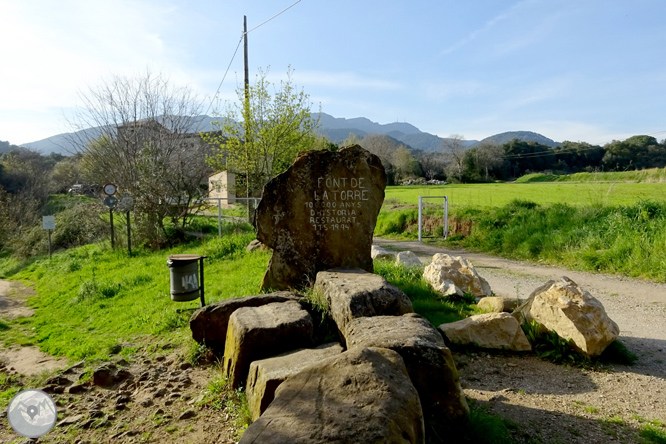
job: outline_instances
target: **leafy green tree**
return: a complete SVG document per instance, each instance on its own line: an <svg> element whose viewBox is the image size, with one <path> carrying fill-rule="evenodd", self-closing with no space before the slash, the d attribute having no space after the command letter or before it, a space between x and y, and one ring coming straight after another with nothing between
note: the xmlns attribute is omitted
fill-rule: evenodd
<svg viewBox="0 0 666 444"><path fill-rule="evenodd" d="M556 155L557 165L551 169L563 171L568 173L585 171L589 172L598 171L601 167L601 162L604 155L605 151L602 147L584 142L579 142L563 141L560 147L553 148Z"/></svg>
<svg viewBox="0 0 666 444"><path fill-rule="evenodd" d="M615 140L604 146L605 152L602 163L606 169L618 171L640 169L654 167L663 167L666 161L666 147L660 145L654 137L645 135L637 135L622 141Z"/></svg>
<svg viewBox="0 0 666 444"><path fill-rule="evenodd" d="M253 85L248 86L247 96L244 87L237 89L238 101L227 103L227 109L221 120L213 122L218 131L203 135L204 139L215 148L208 161L213 168L222 171L227 170L236 173L237 184L235 191L238 196L243 188L245 197L252 197L260 193L266 183L289 167L300 152L318 147L331 147L314 133L320 122L312 118L309 95L295 86L292 81L292 70L287 71L287 81L281 81L279 85L273 84L267 80L267 73L261 70ZM275 93L269 92L272 87Z"/></svg>

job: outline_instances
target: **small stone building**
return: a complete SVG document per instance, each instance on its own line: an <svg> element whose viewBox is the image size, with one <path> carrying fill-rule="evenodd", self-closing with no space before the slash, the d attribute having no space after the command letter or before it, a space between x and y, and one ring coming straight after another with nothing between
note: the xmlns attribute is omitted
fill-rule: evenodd
<svg viewBox="0 0 666 444"><path fill-rule="evenodd" d="M235 174L227 171L222 171L209 176L209 197L216 199L218 198L225 199L220 203L225 204L231 204L235 203Z"/></svg>

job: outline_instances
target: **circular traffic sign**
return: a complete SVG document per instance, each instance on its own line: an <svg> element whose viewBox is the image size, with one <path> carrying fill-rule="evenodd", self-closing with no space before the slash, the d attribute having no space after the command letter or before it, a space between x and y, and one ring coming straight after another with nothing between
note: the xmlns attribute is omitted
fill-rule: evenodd
<svg viewBox="0 0 666 444"><path fill-rule="evenodd" d="M103 190L104 193L109 196L113 196L116 192L117 191L117 187L115 184L111 183L108 183L104 185Z"/></svg>
<svg viewBox="0 0 666 444"><path fill-rule="evenodd" d="M118 202L118 201L115 197L111 196L109 196L104 199L104 205L112 209L115 208Z"/></svg>
<svg viewBox="0 0 666 444"><path fill-rule="evenodd" d="M121 196L118 203L118 209L121 211L130 211L134 209L134 200L132 196L128 194Z"/></svg>

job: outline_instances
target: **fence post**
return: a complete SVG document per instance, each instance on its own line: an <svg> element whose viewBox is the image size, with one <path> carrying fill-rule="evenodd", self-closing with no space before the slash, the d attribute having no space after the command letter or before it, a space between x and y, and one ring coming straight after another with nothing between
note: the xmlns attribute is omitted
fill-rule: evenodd
<svg viewBox="0 0 666 444"><path fill-rule="evenodd" d="M422 240L422 196L419 196L418 211L418 241L421 242Z"/></svg>
<svg viewBox="0 0 666 444"><path fill-rule="evenodd" d="M221 205L221 198L217 198L218 204L218 237L222 237L221 218L222 218Z"/></svg>

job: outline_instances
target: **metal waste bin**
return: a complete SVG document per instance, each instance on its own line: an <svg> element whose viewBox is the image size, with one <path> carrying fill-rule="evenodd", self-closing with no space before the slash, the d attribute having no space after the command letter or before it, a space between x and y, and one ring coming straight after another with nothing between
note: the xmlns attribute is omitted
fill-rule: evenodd
<svg viewBox="0 0 666 444"><path fill-rule="evenodd" d="M203 277L203 259L207 257L193 254L177 254L168 256L167 265L170 270L170 292L172 300L181 302L194 300L200 297L202 306L204 306Z"/></svg>

